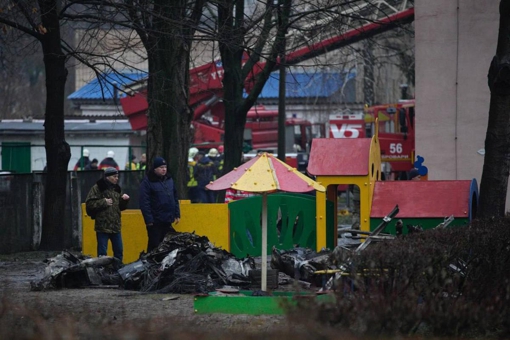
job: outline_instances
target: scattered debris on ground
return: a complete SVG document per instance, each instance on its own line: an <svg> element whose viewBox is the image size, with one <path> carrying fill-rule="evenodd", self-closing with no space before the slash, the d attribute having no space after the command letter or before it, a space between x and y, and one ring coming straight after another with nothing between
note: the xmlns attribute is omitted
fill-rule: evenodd
<svg viewBox="0 0 510 340"><path fill-rule="evenodd" d="M45 261L47 265L44 277L40 280L31 282L31 290L38 291L52 289L87 287L114 287L143 292L185 294L205 294L226 287L233 287L237 289L248 289L260 286L260 257L247 257L239 260L232 254L213 245L206 236L200 236L193 233L169 233L158 247L148 253L142 253L137 261L123 265L116 259L108 256L95 258L73 254L67 251ZM341 272L348 273L353 258L373 242L392 240L395 236L383 234L384 228L398 212L398 205L373 232L349 231L353 237L364 237L366 242L340 242L334 250L324 249L318 253L311 249L298 247L288 250L280 250L273 247L270 263L273 270L268 270L267 280L270 288L275 289L282 285L287 285L295 282L303 288L331 289L334 280L331 276L325 285L325 275L336 273L336 279L340 278Z"/></svg>

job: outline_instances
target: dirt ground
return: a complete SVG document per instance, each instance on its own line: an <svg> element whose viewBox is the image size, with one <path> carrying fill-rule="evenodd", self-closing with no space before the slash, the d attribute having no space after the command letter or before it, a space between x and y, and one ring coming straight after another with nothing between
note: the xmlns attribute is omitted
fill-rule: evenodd
<svg viewBox="0 0 510 340"><path fill-rule="evenodd" d="M0 307L0 327L6 331L5 324L10 324L9 331L15 334L24 334L24 332L39 332L41 327L52 332L59 332L48 325L66 326L72 330L68 331L84 335L106 329L125 329L138 325L151 333L159 333L171 330L173 334L179 330L186 332L203 332L211 334L220 331L250 334L289 330L295 328L282 316L261 316L216 314L202 315L193 313L193 295L179 295L175 301L167 298L171 295L153 294L146 294L114 288L103 289L97 288L55 290L51 291L30 291L30 282L42 278L46 266L43 260L55 256L59 252L29 252L9 255L0 255L0 280L2 295Z"/></svg>

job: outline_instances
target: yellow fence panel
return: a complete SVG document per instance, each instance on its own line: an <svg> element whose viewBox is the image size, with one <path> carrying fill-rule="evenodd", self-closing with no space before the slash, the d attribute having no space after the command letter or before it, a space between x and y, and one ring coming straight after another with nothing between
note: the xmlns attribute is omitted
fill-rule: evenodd
<svg viewBox="0 0 510 340"><path fill-rule="evenodd" d="M198 235L207 236L214 245L230 252L230 245L228 213L228 204L205 204L189 203L189 201L180 201L181 215L180 223L173 227L180 232L194 232ZM146 251L147 243L147 233L143 217L139 209L128 210L123 211L121 216L122 224L122 236L124 248L124 263L128 263L133 262L139 259L140 253ZM82 204L82 254L90 256L97 256L97 246L96 235L94 229L94 221L85 213L85 204ZM113 256L110 243L108 246L108 255Z"/></svg>

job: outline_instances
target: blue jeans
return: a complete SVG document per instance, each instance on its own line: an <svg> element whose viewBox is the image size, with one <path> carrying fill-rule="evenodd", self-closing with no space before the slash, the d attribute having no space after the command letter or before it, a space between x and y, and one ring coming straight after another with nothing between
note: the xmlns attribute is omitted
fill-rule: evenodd
<svg viewBox="0 0 510 340"><path fill-rule="evenodd" d="M123 245L121 233L108 233L96 232L97 244L97 252L98 256L107 256L108 240L111 240L114 256L115 258L119 259L122 264L123 257Z"/></svg>

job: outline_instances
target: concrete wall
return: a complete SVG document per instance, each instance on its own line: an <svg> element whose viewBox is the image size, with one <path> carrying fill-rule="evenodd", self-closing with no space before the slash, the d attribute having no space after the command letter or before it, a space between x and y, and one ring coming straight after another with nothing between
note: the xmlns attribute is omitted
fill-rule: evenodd
<svg viewBox="0 0 510 340"><path fill-rule="evenodd" d="M429 179L442 179L455 180L476 178L480 184L484 157L476 151L484 148L484 144L488 118L490 95L487 83L488 68L496 50L499 20L499 0L478 1L474 0L453 1L435 0L415 1L416 93L417 119L416 148L417 154L423 156L429 171Z"/></svg>

